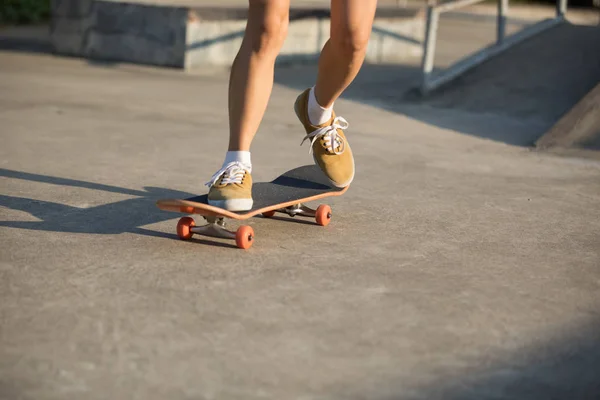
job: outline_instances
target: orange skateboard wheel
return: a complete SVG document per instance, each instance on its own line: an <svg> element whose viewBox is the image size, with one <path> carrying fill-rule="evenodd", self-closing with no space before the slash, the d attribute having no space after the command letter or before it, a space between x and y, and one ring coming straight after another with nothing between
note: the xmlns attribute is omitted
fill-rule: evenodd
<svg viewBox="0 0 600 400"><path fill-rule="evenodd" d="M266 218L270 218L274 216L276 212L273 210L271 211L263 212L262 215Z"/></svg>
<svg viewBox="0 0 600 400"><path fill-rule="evenodd" d="M327 226L331 220L332 214L330 206L323 204L318 207L315 214L315 219L317 224L323 226Z"/></svg>
<svg viewBox="0 0 600 400"><path fill-rule="evenodd" d="M196 226L194 219L190 217L182 217L177 224L177 234L180 239L184 240L188 240L192 238L193 234L190 228Z"/></svg>
<svg viewBox="0 0 600 400"><path fill-rule="evenodd" d="M248 249L252 246L254 239L254 232L252 226L243 225L238 228L236 232L236 244L238 248L244 249Z"/></svg>

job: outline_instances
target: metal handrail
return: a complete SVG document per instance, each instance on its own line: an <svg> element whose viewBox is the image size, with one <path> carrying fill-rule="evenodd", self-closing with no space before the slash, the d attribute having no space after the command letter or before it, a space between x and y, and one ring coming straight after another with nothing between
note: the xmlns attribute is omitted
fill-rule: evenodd
<svg viewBox="0 0 600 400"><path fill-rule="evenodd" d="M449 82L469 70L523 40L539 33L563 21L567 8L567 0L556 0L556 17L549 20L542 21L519 32L507 37L506 32L507 15L509 6L509 0L498 0L497 27L497 34L496 43L481 50L461 60L435 76L432 74L434 61L439 20L440 14L484 1L485 0L456 0L437 4L429 3L427 7L424 48L422 63L422 74L421 93L426 94Z"/></svg>

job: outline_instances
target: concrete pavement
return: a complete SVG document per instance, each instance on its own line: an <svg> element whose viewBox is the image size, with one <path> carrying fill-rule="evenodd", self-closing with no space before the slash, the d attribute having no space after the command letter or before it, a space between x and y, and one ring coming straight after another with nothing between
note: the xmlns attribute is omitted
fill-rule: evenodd
<svg viewBox="0 0 600 400"><path fill-rule="evenodd" d="M203 183L221 162L226 143L226 73L215 71L190 76L173 71L127 66L92 65L82 60L0 52L0 221L0 399L503 399L548 398L592 399L600 396L600 164L594 161L550 156L470 134L483 129L514 136L538 129L541 122L518 115L442 109L423 103L390 112L352 97L338 101L336 111L350 121L350 136L359 169L348 195L331 200L335 218L326 229L305 223L252 219L258 239L248 252L232 249L228 242L201 239L181 243L173 233L178 215L154 208L155 199L204 192ZM270 179L286 169L309 162L308 147L298 147L302 136L291 107L300 82L310 82L309 68L279 70L269 109L252 148L256 180ZM457 128L469 126L469 135Z"/></svg>

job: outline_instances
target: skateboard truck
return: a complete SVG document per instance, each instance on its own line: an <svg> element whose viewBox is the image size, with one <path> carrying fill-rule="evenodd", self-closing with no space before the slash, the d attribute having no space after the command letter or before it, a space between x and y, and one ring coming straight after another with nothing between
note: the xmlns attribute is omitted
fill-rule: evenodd
<svg viewBox="0 0 600 400"><path fill-rule="evenodd" d="M190 231L193 233L205 236L212 237L228 239L236 239L236 232L231 231L225 228L225 223L224 218L214 217L210 217L206 216L204 218L208 223L202 226L196 226L190 227Z"/></svg>
<svg viewBox="0 0 600 400"><path fill-rule="evenodd" d="M244 249L250 248L254 239L254 232L251 226L245 225L240 226L235 232L225 228L225 222L223 217L209 216L204 216L207 224L200 226L196 226L195 220L191 217L183 217L178 221L177 228L177 234L181 240L189 240L195 234L211 237L236 240L236 247Z"/></svg>
<svg viewBox="0 0 600 400"><path fill-rule="evenodd" d="M316 209L313 209L301 203L299 203L287 207L269 211L262 214L266 217L271 217L277 212L286 214L292 217L299 216L311 218L315 218L320 217L317 221L318 224L323 226L327 224L331 218L331 210L329 206L323 205Z"/></svg>
<svg viewBox="0 0 600 400"><path fill-rule="evenodd" d="M235 231L228 230L225 226L225 221L224 217L203 215L208 224L197 226L195 220L191 217L183 217L178 221L177 228L177 235L184 240L189 240L195 234L211 237L234 240L236 241L236 246L243 249L247 249L251 247L255 237L253 228L247 225L242 225ZM319 206L316 210L306 206L302 203L298 203L287 207L266 211L261 214L265 217L270 218L277 212L283 213L293 217L298 216L314 218L318 225L325 226L330 222L332 215L330 206L324 204Z"/></svg>
<svg viewBox="0 0 600 400"><path fill-rule="evenodd" d="M289 216L294 217L297 215L305 217L315 217L316 213L316 210L306 206L301 203L295 205L287 207L281 211L279 212L284 212L289 215Z"/></svg>

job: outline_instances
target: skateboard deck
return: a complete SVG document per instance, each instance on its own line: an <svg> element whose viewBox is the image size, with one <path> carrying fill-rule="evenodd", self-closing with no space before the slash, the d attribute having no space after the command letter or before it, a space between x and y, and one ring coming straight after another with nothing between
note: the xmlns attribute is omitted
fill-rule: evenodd
<svg viewBox="0 0 600 400"><path fill-rule="evenodd" d="M349 187L339 188L331 185L317 165L306 165L288 171L269 182L258 182L253 184L252 193L254 201L252 209L245 211L230 211L217 207L208 205L207 194L186 199L164 199L156 201L157 207L162 210L201 215L207 220L208 224L198 227L192 217L184 217L179 220L177 227L177 234L182 239L190 239L195 234L223 238L235 239L238 247L246 249L250 247L254 239L253 229L249 226L242 226L235 232L226 230L224 219L245 220L260 214L266 217L272 217L276 212L285 213L292 217L299 216L315 218L318 225L326 226L331 218L331 208L326 205L321 205L316 209L312 209L302 204L307 202L344 194Z"/></svg>

